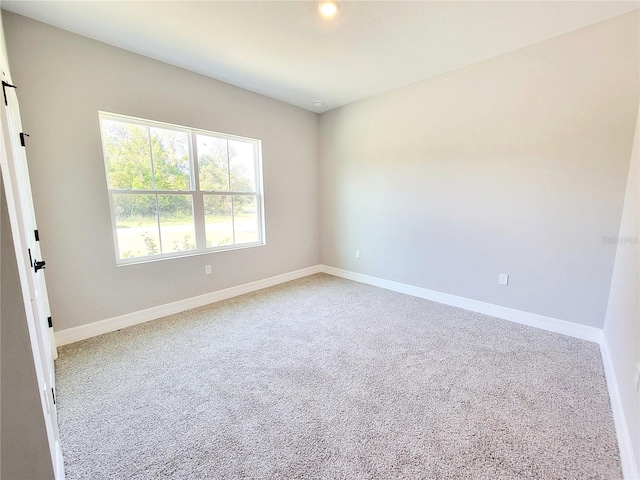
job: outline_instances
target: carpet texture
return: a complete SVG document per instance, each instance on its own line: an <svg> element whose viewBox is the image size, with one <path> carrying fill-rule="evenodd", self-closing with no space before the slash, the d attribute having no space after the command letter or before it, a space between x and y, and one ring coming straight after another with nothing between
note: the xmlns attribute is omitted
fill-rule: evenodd
<svg viewBox="0 0 640 480"><path fill-rule="evenodd" d="M68 479L287 479L446 479L542 478L547 479L620 479L622 475L613 421L598 345L323 274L320 274L63 347L56 364L59 421Z"/></svg>

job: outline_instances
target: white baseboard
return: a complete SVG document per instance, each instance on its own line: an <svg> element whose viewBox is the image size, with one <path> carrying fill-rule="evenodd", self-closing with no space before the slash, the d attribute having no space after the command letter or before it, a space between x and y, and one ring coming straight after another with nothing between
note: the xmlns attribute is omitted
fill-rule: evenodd
<svg viewBox="0 0 640 480"><path fill-rule="evenodd" d="M541 329L599 343L601 336L601 329L554 318L501 306L467 298L379 278L324 265L320 265L320 269L324 273L414 296L484 314Z"/></svg>
<svg viewBox="0 0 640 480"><path fill-rule="evenodd" d="M58 331L55 334L56 344L60 346L149 321L234 297L314 274L321 272L320 265L310 267L252 282L162 305L87 324Z"/></svg>
<svg viewBox="0 0 640 480"><path fill-rule="evenodd" d="M617 379L607 342L603 333L601 337L600 347L611 405L617 436L623 473L625 479L640 479L640 471L639 466L636 461L630 434L625 416L621 397L620 397Z"/></svg>
<svg viewBox="0 0 640 480"><path fill-rule="evenodd" d="M321 272L445 304L566 335L600 343L602 330L597 328L475 300L349 271L324 265L316 265L310 267L194 297L111 318L72 328L61 330L55 333L56 345L60 346L149 321L237 296Z"/></svg>

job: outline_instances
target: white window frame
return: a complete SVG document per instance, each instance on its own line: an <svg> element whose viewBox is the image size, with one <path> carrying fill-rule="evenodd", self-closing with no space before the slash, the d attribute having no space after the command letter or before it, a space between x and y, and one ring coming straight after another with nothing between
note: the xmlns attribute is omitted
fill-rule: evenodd
<svg viewBox="0 0 640 480"><path fill-rule="evenodd" d="M167 123L107 112L99 111L98 113L103 153L103 163L105 170L106 189L108 194L116 265L120 266L158 261L226 251L257 247L266 245L265 219L263 185L262 154L261 140ZM170 190L114 189L110 188L106 163L106 153L102 123L102 119L113 120L148 127L157 127L187 133L189 140L189 156L191 174L190 181L190 190ZM126 258L120 258L120 252L114 204L114 194L141 195L190 195L192 199L194 221L196 250L162 253L151 255ZM205 135L227 140L235 140L253 144L256 162L255 169L256 192L212 191L202 191L199 184L198 157L196 137L198 134ZM204 195L249 196L256 198L257 226L259 238L256 242L237 244L227 245L222 246L206 247L206 228L204 210ZM158 226L161 243L160 225Z"/></svg>

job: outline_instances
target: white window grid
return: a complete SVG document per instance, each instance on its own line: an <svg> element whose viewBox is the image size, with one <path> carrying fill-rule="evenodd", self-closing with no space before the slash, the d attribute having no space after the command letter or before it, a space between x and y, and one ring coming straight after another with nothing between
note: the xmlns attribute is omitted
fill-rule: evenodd
<svg viewBox="0 0 640 480"><path fill-rule="evenodd" d="M210 253L256 247L266 245L262 163L262 154L261 141L256 139L150 120L107 112L99 111L100 128L102 132L102 119L118 121L143 126L148 128L155 127L187 133L189 141L190 190L118 189L110 188L105 163L105 178L107 183L116 261L116 265L125 265L150 262L166 259L179 258ZM156 206L158 210L157 195L190 195L192 200L196 243L196 249L174 252L161 253L145 256L140 256L129 258L121 258L117 230L114 203L114 194L141 195L156 195ZM254 145L255 171L255 180L256 190L252 192L223 191L201 190L200 185L197 157L197 146L196 137L199 134L227 140L235 140L250 143ZM259 240L254 242L235 244L235 229L231 228L234 236L233 244L227 245L206 247L206 227L204 209L204 195L223 196L231 196L232 202L234 196L248 196L256 198L256 204ZM153 187L155 185L155 178L153 170L153 161L151 161ZM160 214L156 215L158 229L160 233ZM159 235L160 252L162 252L162 235ZM103 156L106 162L106 154L103 141ZM230 177L227 185L231 186Z"/></svg>

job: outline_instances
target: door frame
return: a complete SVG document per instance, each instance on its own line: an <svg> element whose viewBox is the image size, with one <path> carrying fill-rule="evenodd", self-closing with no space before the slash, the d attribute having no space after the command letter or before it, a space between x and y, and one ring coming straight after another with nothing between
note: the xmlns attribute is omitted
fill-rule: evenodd
<svg viewBox="0 0 640 480"><path fill-rule="evenodd" d="M64 467L57 422L54 386L53 357L56 353L49 342L53 329L37 325L44 320L36 317L44 314L42 306L38 307L38 288L44 288L42 295L46 296L46 286L43 281L41 286L36 287L37 282L31 269L27 236L34 233L25 231L28 216L33 215L31 189L23 186L20 182L28 182L28 169L24 158L17 159L14 152L21 132L15 130L20 127L19 105L13 89L7 88L7 98L11 103L11 114L5 104L4 96L0 96L0 166L7 205L21 289L40 400L54 476L55 480L65 480ZM2 70L1 75L3 81L13 84L10 74L1 14L0 15L0 57ZM21 168L17 163L21 161L25 163ZM34 275L43 275L42 271Z"/></svg>

